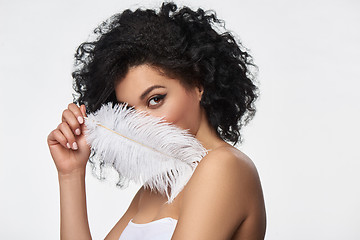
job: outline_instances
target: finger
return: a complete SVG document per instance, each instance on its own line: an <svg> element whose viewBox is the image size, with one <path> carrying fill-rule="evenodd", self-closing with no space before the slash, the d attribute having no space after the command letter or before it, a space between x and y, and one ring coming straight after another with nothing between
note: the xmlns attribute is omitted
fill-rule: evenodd
<svg viewBox="0 0 360 240"><path fill-rule="evenodd" d="M86 111L86 107L84 104L80 106L80 110L82 114L83 117L86 117L87 116Z"/></svg>
<svg viewBox="0 0 360 240"><path fill-rule="evenodd" d="M70 144L68 143L66 138L65 137L59 129L55 129L52 133L51 135L52 135L51 139L52 141L56 141L62 145L62 146L66 148L70 148Z"/></svg>
<svg viewBox="0 0 360 240"><path fill-rule="evenodd" d="M79 123L79 124L83 124L84 123L83 114L78 106L74 103L70 103L68 106L68 109L72 111Z"/></svg>
<svg viewBox="0 0 360 240"><path fill-rule="evenodd" d="M62 123L61 123L57 126L56 131L57 129L60 134L61 134L62 138L61 136L61 143L60 141L61 145L62 145L67 148L70 149L72 148L70 144L66 138L63 134L61 130Z"/></svg>
<svg viewBox="0 0 360 240"><path fill-rule="evenodd" d="M86 117L87 117L86 111L86 107L85 105L81 105L80 108L80 110L83 116ZM83 134L86 130L86 124L82 124L81 127L81 131Z"/></svg>
<svg viewBox="0 0 360 240"><path fill-rule="evenodd" d="M55 129L49 134L47 139L48 141L49 146L59 144L59 143L66 148L67 146L67 141L65 137L63 135L59 129L59 125L58 128Z"/></svg>
<svg viewBox="0 0 360 240"><path fill-rule="evenodd" d="M76 117L72 111L68 109L67 109L63 111L62 117L62 121L68 123L68 124L72 130L74 134L79 135L81 134L80 125Z"/></svg>
<svg viewBox="0 0 360 240"><path fill-rule="evenodd" d="M72 130L68 124L67 122L62 122L59 127L59 129L66 139L66 143L67 142L65 145L69 148L71 147L73 150L77 150L78 149L78 145L77 145L75 137Z"/></svg>

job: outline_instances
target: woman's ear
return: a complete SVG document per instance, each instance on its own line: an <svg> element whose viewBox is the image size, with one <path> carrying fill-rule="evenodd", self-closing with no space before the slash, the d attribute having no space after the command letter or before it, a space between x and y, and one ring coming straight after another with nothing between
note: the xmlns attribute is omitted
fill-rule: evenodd
<svg viewBox="0 0 360 240"><path fill-rule="evenodd" d="M204 91L203 86L200 86L198 87L199 101L201 101L202 97Z"/></svg>

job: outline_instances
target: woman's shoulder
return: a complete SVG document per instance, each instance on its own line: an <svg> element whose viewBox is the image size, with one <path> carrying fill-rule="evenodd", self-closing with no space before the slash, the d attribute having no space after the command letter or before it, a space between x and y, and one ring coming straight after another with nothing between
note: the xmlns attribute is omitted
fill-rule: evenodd
<svg viewBox="0 0 360 240"><path fill-rule="evenodd" d="M184 190L184 197L191 199L195 198L194 193L203 192L203 197L207 194L215 196L221 196L223 201L228 203L251 197L259 197L260 195L254 195L253 189L261 190L261 186L257 170L252 160L244 153L238 149L230 145L216 148L208 153L199 163ZM249 201L244 201L243 204L249 204Z"/></svg>
<svg viewBox="0 0 360 240"><path fill-rule="evenodd" d="M256 219L251 225L250 229L258 229L263 228L265 214L264 210L263 199L261 187L256 169L251 159L245 154L239 150L233 147L220 147L211 151L201 160L183 191L183 195L177 233L178 236L186 235L187 231L192 231L191 236L195 235L200 239L222 239L229 238L229 234L234 234L234 230L240 230L239 225L250 219ZM198 226L195 234L192 226Z"/></svg>
<svg viewBox="0 0 360 240"><path fill-rule="evenodd" d="M201 172L205 173L212 168L216 168L216 169L231 173L239 173L237 174L244 173L253 174L257 175L257 171L254 162L245 153L238 149L230 145L226 145L214 149L209 152L201 161L198 166L200 170L201 168L208 169Z"/></svg>
<svg viewBox="0 0 360 240"><path fill-rule="evenodd" d="M198 188L203 188L205 184L209 187L214 186L211 191L213 191L215 195L226 195L228 198L224 201L232 202L241 201L242 205L242 209L250 209L252 204L256 204L263 201L262 187L257 169L252 159L240 150L230 145L229 146L221 147L215 149L207 154L199 163L189 183ZM208 179L208 181L204 181L204 179ZM252 202L247 200L252 199Z"/></svg>

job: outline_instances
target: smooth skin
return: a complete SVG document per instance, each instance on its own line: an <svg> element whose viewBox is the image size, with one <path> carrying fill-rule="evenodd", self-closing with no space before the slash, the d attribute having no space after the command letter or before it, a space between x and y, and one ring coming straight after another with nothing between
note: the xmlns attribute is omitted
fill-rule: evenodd
<svg viewBox="0 0 360 240"><path fill-rule="evenodd" d="M257 171L251 159L234 147L219 138L207 119L205 111L199 104L204 90L200 87L186 88L178 80L168 77L159 69L145 64L130 68L127 75L115 84L115 92L119 102L126 102L138 110L142 110L153 116L162 117L181 128L189 130L202 144L209 152L200 162L188 183L171 204L165 204L167 198L142 186L134 197L127 210L106 237L107 240L118 239L128 223L132 218L134 223L146 223L166 217L171 217L178 220L172 239L177 240L225 240L229 239L240 240L253 240L264 239L266 224L266 216L263 195L261 185ZM85 178L85 167L90 154L90 148L86 143L83 133L85 129L83 118L85 114L85 105L79 106L71 103L62 115L62 123L48 135L48 144L58 172L60 189L61 233L61 239L91 239L86 207Z"/></svg>

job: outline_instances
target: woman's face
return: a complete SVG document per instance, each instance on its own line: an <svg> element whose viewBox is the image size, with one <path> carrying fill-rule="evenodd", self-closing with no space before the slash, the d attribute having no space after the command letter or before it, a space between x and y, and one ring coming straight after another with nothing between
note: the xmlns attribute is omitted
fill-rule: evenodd
<svg viewBox="0 0 360 240"><path fill-rule="evenodd" d="M195 136L198 130L201 118L201 108L200 103L202 92L199 88L195 87L190 90L186 90L181 84L179 80L171 78L161 73L159 69L155 68L145 64L130 68L126 76L115 85L115 90L117 99L120 103L124 102L138 110L146 111L151 115L157 117L163 117L166 121L174 124L183 129L189 129L192 134Z"/></svg>

